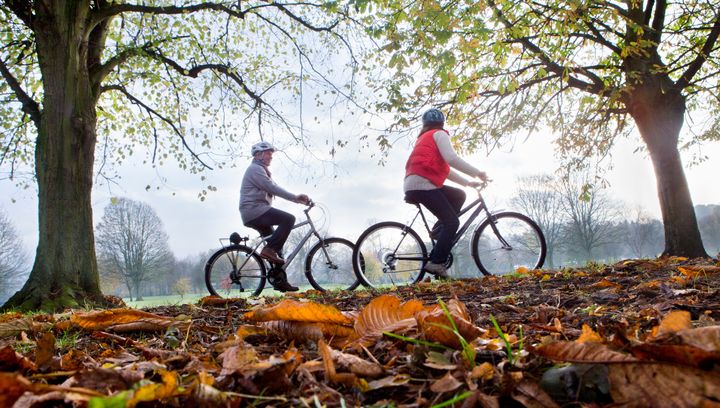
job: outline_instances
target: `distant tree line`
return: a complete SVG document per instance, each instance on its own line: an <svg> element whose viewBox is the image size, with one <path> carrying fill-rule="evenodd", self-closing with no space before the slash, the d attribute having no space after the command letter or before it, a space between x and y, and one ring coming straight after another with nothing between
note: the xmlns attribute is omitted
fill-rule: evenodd
<svg viewBox="0 0 720 408"><path fill-rule="evenodd" d="M519 178L516 192L510 201L512 207L527 214L537 222L544 233L548 246L548 252L544 267L553 268L582 265L592 261L606 263L632 258L655 258L664 251L664 229L661 221L650 216L641 207L629 208L620 201L613 199L596 183L592 183L586 174L556 178L547 174ZM720 205L699 205L695 207L706 252L715 256L720 253ZM455 276L477 276L473 262L464 250L455 250ZM467 234L458 245L461 249L468 247L471 234Z"/></svg>

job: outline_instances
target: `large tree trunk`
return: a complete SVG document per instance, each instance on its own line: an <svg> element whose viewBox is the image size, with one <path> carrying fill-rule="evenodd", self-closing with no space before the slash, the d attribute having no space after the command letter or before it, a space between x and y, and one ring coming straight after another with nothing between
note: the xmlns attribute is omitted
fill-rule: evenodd
<svg viewBox="0 0 720 408"><path fill-rule="evenodd" d="M691 257L707 257L701 238L692 201L678 148L679 133L683 125L686 106L684 98L680 92L668 87L666 82L648 80L643 84L635 86L629 97L629 109L647 146L654 168L665 233L665 248L662 255L669 255Z"/></svg>
<svg viewBox="0 0 720 408"><path fill-rule="evenodd" d="M35 4L36 19L34 23L37 43L37 52L44 83L44 102L38 132L35 162L39 194L39 240L34 265L28 281L8 302L4 307L15 307L24 310L58 310L68 306L103 304L104 300L100 290L94 243L91 195L96 133L96 99L87 69L87 40L85 36L88 7L87 1L40 1Z"/></svg>

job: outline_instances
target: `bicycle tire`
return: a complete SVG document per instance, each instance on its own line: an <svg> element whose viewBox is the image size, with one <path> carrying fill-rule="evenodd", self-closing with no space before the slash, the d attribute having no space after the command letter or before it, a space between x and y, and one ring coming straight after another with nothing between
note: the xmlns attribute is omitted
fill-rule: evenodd
<svg viewBox="0 0 720 408"><path fill-rule="evenodd" d="M205 265L205 281L207 288L211 295L229 298L244 297L247 290L252 290L251 296L257 296L264 289L267 274L265 264L261 257L250 248L244 245L235 244L220 249L213 254ZM231 274L233 273L238 274L234 283ZM242 271L237 271L240 266L244 267Z"/></svg>
<svg viewBox="0 0 720 408"><path fill-rule="evenodd" d="M392 286L409 285L416 283L424 278L424 272L423 268L428 259L426 246L417 233L405 224L389 221L375 224L366 229L360 236L356 242L353 254L353 267L358 281L368 288L375 289ZM402 253L398 254L396 249L403 249ZM407 256L412 259L401 259Z"/></svg>
<svg viewBox="0 0 720 408"><path fill-rule="evenodd" d="M493 215L482 223L474 232L471 243L471 254L479 270L486 275L497 275L515 272L520 266L530 270L542 268L547 251L545 238L539 226L530 218L522 214L514 212L502 212ZM501 236L511 247L505 247L493 230L491 223L494 223Z"/></svg>
<svg viewBox="0 0 720 408"><path fill-rule="evenodd" d="M335 288L345 290L354 290L360 283L357 279L354 273L352 264L354 245L352 242L346 239L335 237L320 239L311 249L306 257L305 268L305 275L310 284L316 289L323 292L329 289ZM331 259L325 258L326 250ZM325 246L325 251L321 250Z"/></svg>

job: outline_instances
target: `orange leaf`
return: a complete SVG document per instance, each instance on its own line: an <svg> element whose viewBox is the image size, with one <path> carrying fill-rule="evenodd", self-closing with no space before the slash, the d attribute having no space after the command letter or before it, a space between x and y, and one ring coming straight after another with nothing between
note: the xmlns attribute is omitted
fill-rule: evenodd
<svg viewBox="0 0 720 408"><path fill-rule="evenodd" d="M673 311L664 317L660 323L660 325L653 330L654 335L657 336L668 333L672 333L691 328L691 314L687 311Z"/></svg>
<svg viewBox="0 0 720 408"><path fill-rule="evenodd" d="M610 281L606 279L603 279L591 285L590 286L590 287L595 288L606 288L610 287L619 288L622 286L620 284Z"/></svg>
<svg viewBox="0 0 720 408"><path fill-rule="evenodd" d="M5 407L12 407L17 399L26 392L33 389L33 385L24 377L18 374L12 373L0 372L0 406Z"/></svg>
<svg viewBox="0 0 720 408"><path fill-rule="evenodd" d="M175 326L179 328L187 328L189 322L162 316L151 313L138 310L126 309L111 309L113 310L98 311L86 313L79 313L71 316L71 322L78 327L88 331L105 330L118 332L135 331L159 331L164 330L171 326Z"/></svg>
<svg viewBox="0 0 720 408"><path fill-rule="evenodd" d="M286 299L275 305L270 307L262 307L249 312L244 315L244 319L255 322L278 320L284 320L304 322L316 322L340 324L348 326L353 324L353 320L346 316L335 307L314 302L302 302L290 299Z"/></svg>
<svg viewBox="0 0 720 408"><path fill-rule="evenodd" d="M579 343L602 343L603 341L602 337L586 324L583 324L582 328L582 332L580 336L576 341Z"/></svg>
<svg viewBox="0 0 720 408"><path fill-rule="evenodd" d="M447 307L452 323L448 318L445 312L440 305L436 305L433 309L419 311L416 316L420 328L427 340L437 342L457 349L461 348L461 343L456 333L453 332L453 322L458 332L467 342L470 342L482 334L482 330L471 323L469 315L465 306L456 299L452 299L447 303Z"/></svg>
<svg viewBox="0 0 720 408"><path fill-rule="evenodd" d="M133 407L142 402L158 401L180 395L184 394L184 390L179 386L176 373L163 370L160 370L160 372L162 383L154 383L146 384L137 389L127 404L128 407Z"/></svg>
<svg viewBox="0 0 720 408"><path fill-rule="evenodd" d="M304 343L309 342L315 342L323 338L328 339L333 339L333 342L342 342L355 337L355 332L352 328L338 324L314 322L286 321L287 320L274 320L276 321L262 322L262 327L278 336L288 340L293 340Z"/></svg>
<svg viewBox="0 0 720 408"><path fill-rule="evenodd" d="M393 332L405 330L416 326L417 322L412 316L417 312L425 308L420 301L415 299L405 302L401 304L399 298L393 295L386 294L373 299L368 305L364 307L356 319L354 325L356 334L361 338L357 341L361 344L366 345L371 344L385 332Z"/></svg>

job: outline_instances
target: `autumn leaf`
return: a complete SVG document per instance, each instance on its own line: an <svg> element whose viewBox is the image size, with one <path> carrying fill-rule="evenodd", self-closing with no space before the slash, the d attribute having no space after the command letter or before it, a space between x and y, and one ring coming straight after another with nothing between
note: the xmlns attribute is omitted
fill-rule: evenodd
<svg viewBox="0 0 720 408"><path fill-rule="evenodd" d="M660 336L664 334L672 333L691 328L691 317L689 312L685 311L672 311L662 319L659 326L653 328L652 335L655 336Z"/></svg>
<svg viewBox="0 0 720 408"><path fill-rule="evenodd" d="M72 315L70 320L75 326L89 331L104 330L117 332L140 331L162 331L171 326L175 326L185 330L188 326L189 322L166 317L143 311L130 309L114 309L110 310L100 311L85 313L80 313Z"/></svg>
<svg viewBox="0 0 720 408"><path fill-rule="evenodd" d="M145 384L136 390L131 399L128 401L127 406L129 408L135 407L138 403L145 402L161 401L173 397L185 394L188 391L179 386L178 381L177 374L173 372L162 370L159 372L162 382Z"/></svg>
<svg viewBox="0 0 720 408"><path fill-rule="evenodd" d="M611 384L610 393L615 404L621 406L662 406L683 407L716 406L720 398L720 375L715 371L708 371L690 367L662 363L652 364L645 363L641 364L613 364L609 365L610 380Z"/></svg>
<svg viewBox="0 0 720 408"><path fill-rule="evenodd" d="M450 321L444 309L439 304L431 309L425 309L420 311L415 315L419 326L427 340L435 342L455 348L460 349L462 345L458 336L454 331L452 327L457 327L457 333L464 338L465 342L470 342L481 335L484 332L479 328L470 322L470 317L464 304L455 299L451 299L447 305L447 310L452 321Z"/></svg>
<svg viewBox="0 0 720 408"><path fill-rule="evenodd" d="M385 294L373 299L368 305L363 308L355 321L354 329L359 339L356 341L360 344L367 345L374 343L385 332L401 332L416 326L417 322L413 315L419 311L424 310L424 307L420 301L415 299L410 300L401 304L400 300L397 296Z"/></svg>
<svg viewBox="0 0 720 408"><path fill-rule="evenodd" d="M530 352L547 358L554 361L582 363L602 363L625 362L636 362L639 360L622 352L615 351L605 345L597 343L582 343L566 341L555 341L535 347L528 345L527 348Z"/></svg>
<svg viewBox="0 0 720 408"><path fill-rule="evenodd" d="M335 307L314 302L301 302L290 299L286 299L271 307L261 307L249 312L244 315L245 320L253 322L259 322L277 320L283 320L305 322L313 322L332 323L350 326L353 324L353 320L346 316Z"/></svg>
<svg viewBox="0 0 720 408"><path fill-rule="evenodd" d="M590 342L595 343L602 343L603 341L602 337L593 330L587 324L583 324L582 328L582 332L580 336L576 341L579 343L586 343Z"/></svg>
<svg viewBox="0 0 720 408"><path fill-rule="evenodd" d="M277 321L261 322L261 327L271 333L288 340L293 340L304 343L309 342L315 342L323 338L330 340L334 343L344 344L350 339L355 337L355 332L352 328L338 324L314 322L275 320Z"/></svg>

